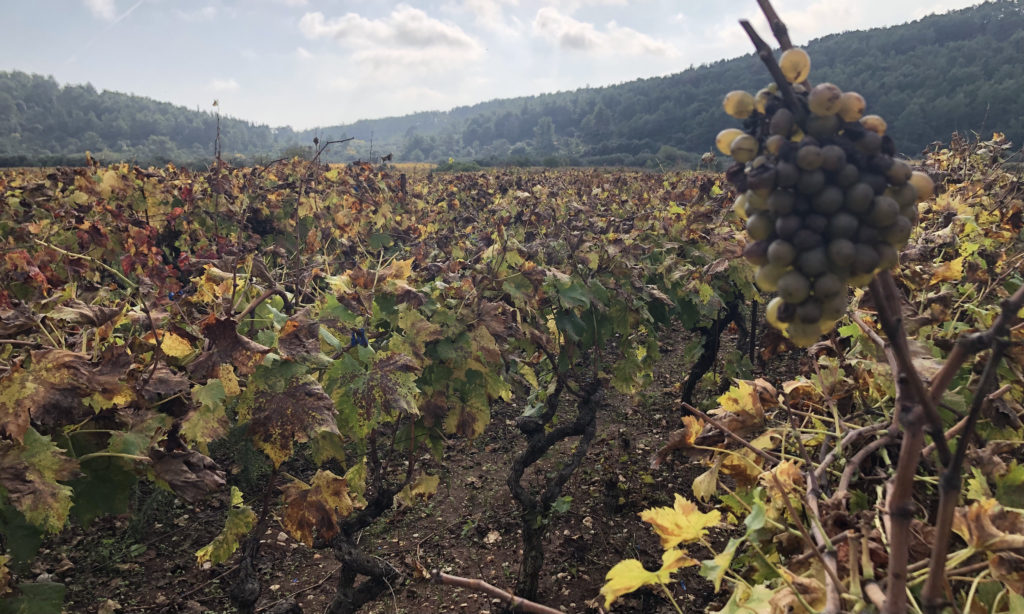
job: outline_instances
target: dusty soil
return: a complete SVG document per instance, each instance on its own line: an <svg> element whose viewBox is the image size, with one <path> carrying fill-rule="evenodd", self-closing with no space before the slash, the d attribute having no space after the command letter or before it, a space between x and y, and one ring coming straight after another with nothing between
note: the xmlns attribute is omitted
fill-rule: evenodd
<svg viewBox="0 0 1024 614"><path fill-rule="evenodd" d="M599 417L598 434L583 465L569 483L564 494L572 498L569 510L553 517L547 540L546 557L539 601L567 612L596 612L598 591L609 568L624 558L638 558L650 568L659 566L661 550L656 536L637 514L646 507L672 504L674 492L692 498L691 481L705 469L680 457L653 470L649 459L679 423L678 386L689 371L681 356L688 333L675 329L662 340L664 359L652 387L633 398L610 394ZM181 612L194 614L234 612L226 596L234 561L207 569L197 568L194 553L220 531L224 516L223 504L214 500L192 507L162 492L141 486L130 517L101 519L87 530L77 528L48 543L32 574L48 573L68 586L67 613ZM521 548L518 512L505 484L511 458L526 444L512 422L521 411L508 405L495 407L489 429L476 441L455 441L449 446L438 493L423 505L393 510L360 536L361 548L407 568L421 566L484 581L510 591L515 583ZM264 611L285 597L297 600L307 614L323 612L334 593L338 564L329 551L313 551L287 537L275 518L264 536L259 565L264 587L258 609ZM362 611L376 613L463 612L473 613L500 612L503 608L496 599L467 590L418 581L402 586ZM702 612L720 608L725 600L692 567L678 572L671 591L685 612ZM661 593L642 589L616 602L615 613L666 613L675 611ZM539 483L570 448L570 440L529 478ZM718 549L729 539L725 529L711 535L710 543ZM705 400L716 397L718 389L706 383L697 390ZM712 555L699 545L690 552L699 560ZM235 468L237 480L247 476Z"/></svg>

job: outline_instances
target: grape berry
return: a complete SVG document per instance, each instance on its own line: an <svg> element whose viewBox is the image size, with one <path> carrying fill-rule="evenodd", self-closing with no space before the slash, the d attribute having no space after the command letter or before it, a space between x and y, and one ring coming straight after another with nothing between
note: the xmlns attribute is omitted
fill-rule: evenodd
<svg viewBox="0 0 1024 614"><path fill-rule="evenodd" d="M765 310L768 321L801 347L808 347L829 331L846 312L849 288L866 286L877 272L895 266L918 218L917 203L932 197L935 188L930 178L895 157L895 146L882 116L864 114L867 104L862 96L825 82L809 88L810 59L805 51L795 48L785 51L778 62L782 73L792 85L798 108L788 108L774 83L754 95L738 90L727 94L722 105L729 115L744 121L743 130L728 127L716 137L716 147L738 163L726 173L741 193L732 207L745 221L750 240L743 255L756 269L755 282L762 291L778 293Z"/></svg>

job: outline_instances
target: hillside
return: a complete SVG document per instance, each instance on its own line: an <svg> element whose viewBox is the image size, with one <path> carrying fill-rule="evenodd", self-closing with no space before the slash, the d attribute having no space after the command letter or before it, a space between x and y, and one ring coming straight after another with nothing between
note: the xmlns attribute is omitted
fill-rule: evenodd
<svg viewBox="0 0 1024 614"><path fill-rule="evenodd" d="M724 118L719 103L726 88L758 89L764 85L763 68L748 55L671 75L604 87L487 102L442 112L427 112L302 131L257 125L236 119L221 120L223 152L249 159L268 159L299 152L316 135L334 138L352 135L356 140L331 152L333 161L370 157L369 140L375 152L394 152L397 161L438 161L451 157L484 163L619 164L653 166L693 161L698 153L708 150ZM1002 0L893 27L838 34L813 41L806 46L814 60L812 79L834 81L864 94L872 111L886 116L901 150L914 155L934 141L947 139L954 132L1002 130L1016 144L1024 140L1024 119L1017 109L1017 95L1024 87L1024 7L1020 0ZM216 115L139 97L95 90L92 86L60 86L51 78L17 72L0 74L0 165L52 163L91 151L103 159L135 159L145 162L201 162L212 157L216 130Z"/></svg>

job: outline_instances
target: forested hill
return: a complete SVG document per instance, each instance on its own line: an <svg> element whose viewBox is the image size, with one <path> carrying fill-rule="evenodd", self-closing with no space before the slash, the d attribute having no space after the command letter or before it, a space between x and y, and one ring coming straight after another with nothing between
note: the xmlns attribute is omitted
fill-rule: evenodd
<svg viewBox="0 0 1024 614"><path fill-rule="evenodd" d="M444 112L427 112L305 131L260 126L234 119L221 120L222 148L226 154L264 160L298 152L317 135L330 138L355 137L354 141L332 150L332 159L368 158L371 137L374 152L393 152L397 161L441 161L451 157L484 163L623 164L655 166L691 161L711 147L715 133L730 122L719 104L727 89L747 89L753 92L765 85L764 68L749 55L659 78L644 79L613 86L487 102ZM1002 0L898 26L829 36L809 43L814 82L829 81L864 94L871 111L885 116L901 151L913 155L934 141L947 140L953 132L1004 131L1018 146L1024 142L1024 116L1018 103L1024 83L1024 0ZM97 91L91 86L59 86L52 78L0 71L0 164L56 163L90 151L102 159L135 159L142 162L201 162L212 157L216 130L216 115L135 96Z"/></svg>

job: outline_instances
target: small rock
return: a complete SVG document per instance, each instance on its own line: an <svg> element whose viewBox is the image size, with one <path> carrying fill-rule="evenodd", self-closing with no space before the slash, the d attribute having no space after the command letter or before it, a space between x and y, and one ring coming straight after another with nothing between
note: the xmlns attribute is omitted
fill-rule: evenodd
<svg viewBox="0 0 1024 614"><path fill-rule="evenodd" d="M282 531L277 536L277 541L282 543L286 541L288 538L288 534Z"/></svg>
<svg viewBox="0 0 1024 614"><path fill-rule="evenodd" d="M269 586L269 590L273 591L277 591L280 589L280 585L276 584Z"/></svg>
<svg viewBox="0 0 1024 614"><path fill-rule="evenodd" d="M52 582L54 580L54 576L51 574L45 572L38 575L35 581L38 583Z"/></svg>

